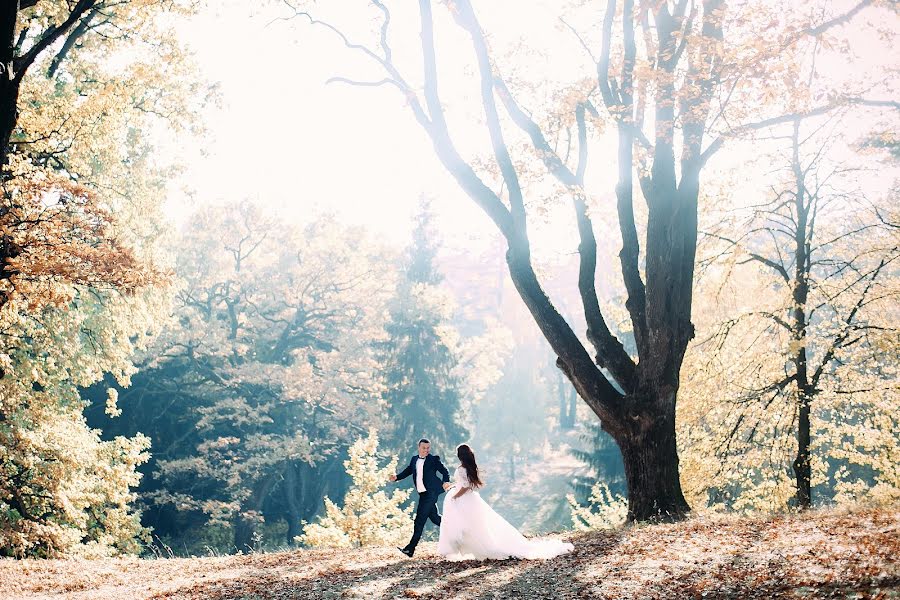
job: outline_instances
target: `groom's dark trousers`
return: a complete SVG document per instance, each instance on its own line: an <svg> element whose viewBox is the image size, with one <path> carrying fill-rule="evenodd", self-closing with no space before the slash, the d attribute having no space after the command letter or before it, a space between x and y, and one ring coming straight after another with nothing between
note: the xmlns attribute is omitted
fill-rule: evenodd
<svg viewBox="0 0 900 600"><path fill-rule="evenodd" d="M441 517L438 511L437 504L440 494L439 492L428 490L419 494L419 498L414 523L414 528L413 535L407 546L408 549L413 550L415 549L423 533L426 522L430 519L435 525L440 526L441 522Z"/></svg>
<svg viewBox="0 0 900 600"><path fill-rule="evenodd" d="M422 535L425 524L430 519L434 524L440 526L441 518L437 508L437 503L440 495L444 493L443 484L450 481L449 472L442 463L439 456L430 454L425 457L423 465L422 482L425 488L425 492L419 492L419 499L414 522L414 533L405 549L414 551ZM407 467L396 475L397 481L413 476L413 484L416 488L417 471L416 464L419 457L413 456Z"/></svg>

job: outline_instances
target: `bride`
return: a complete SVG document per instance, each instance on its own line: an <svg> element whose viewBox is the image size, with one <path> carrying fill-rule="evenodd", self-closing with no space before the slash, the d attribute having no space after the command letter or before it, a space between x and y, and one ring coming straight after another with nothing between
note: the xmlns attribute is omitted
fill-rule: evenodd
<svg viewBox="0 0 900 600"><path fill-rule="evenodd" d="M458 446L457 455L461 463L454 475L454 485L445 498L437 552L450 560L493 559L522 558L527 559L548 559L574 550L572 544L553 539L527 539L490 507L481 497L477 490L483 485L479 473L474 454L468 444Z"/></svg>

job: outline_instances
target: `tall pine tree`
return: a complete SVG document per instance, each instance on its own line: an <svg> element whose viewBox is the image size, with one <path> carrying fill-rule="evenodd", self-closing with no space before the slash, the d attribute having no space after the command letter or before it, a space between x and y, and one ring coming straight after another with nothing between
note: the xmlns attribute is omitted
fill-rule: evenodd
<svg viewBox="0 0 900 600"><path fill-rule="evenodd" d="M406 256L396 295L391 305L390 321L386 327L388 339L384 346L385 397L392 430L387 446L402 455L412 452L418 439L428 437L436 453L447 454L458 444L466 440L468 433L462 422L462 408L460 382L453 373L458 361L447 335L451 330L452 303L447 291L439 286L443 278L435 265L438 243L432 226L433 214L427 201L423 200L417 217L412 242Z"/></svg>

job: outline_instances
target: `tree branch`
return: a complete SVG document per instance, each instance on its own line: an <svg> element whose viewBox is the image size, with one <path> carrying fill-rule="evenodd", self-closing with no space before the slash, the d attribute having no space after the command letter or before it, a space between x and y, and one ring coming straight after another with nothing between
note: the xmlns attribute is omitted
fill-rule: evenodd
<svg viewBox="0 0 900 600"><path fill-rule="evenodd" d="M588 330L586 334L597 352L596 363L607 369L624 390L633 390L635 378L635 365L620 342L610 331L602 315L595 287L596 259L596 241L591 220L588 215L583 186L583 177L587 161L587 137L585 117L586 106L581 102L576 109L576 120L578 128L579 158L575 174L571 171L546 140L540 127L518 104L501 78L495 77L495 86L503 104L515 124L527 134L549 172L571 190L580 240L578 285Z"/></svg>
<svg viewBox="0 0 900 600"><path fill-rule="evenodd" d="M817 26L806 29L802 32L812 36L817 36L834 27L848 23L851 19L863 9L873 4L873 0L862 0L848 11Z"/></svg>
<svg viewBox="0 0 900 600"><path fill-rule="evenodd" d="M715 140L701 154L701 164L705 164L713 154L723 146L727 140L748 132L760 130L777 125L793 122L797 120L824 115L833 110L849 105L859 105L873 107L882 107L900 109L900 102L889 100L876 100L854 97L847 97L806 111L786 114L740 125L721 135Z"/></svg>
<svg viewBox="0 0 900 600"><path fill-rule="evenodd" d="M814 373L811 382L812 389L817 389L819 381L825 370L835 357L837 350L841 348L853 330L852 325L854 319L861 308L865 305L865 301L868 294L882 270L887 263L887 259L882 259L872 273L871 277L862 292L858 300L851 309L844 320L844 326L840 334L835 337L828 349L823 356L822 360Z"/></svg>
<svg viewBox="0 0 900 600"><path fill-rule="evenodd" d="M753 260L761 263L775 270L782 278L786 283L790 283L790 276L783 265L754 253L749 253L750 259L741 262L738 264L744 264Z"/></svg>
<svg viewBox="0 0 900 600"><path fill-rule="evenodd" d="M597 68L598 82L602 97L607 108L611 109L618 105L618 100L614 97L609 84L609 68L611 45L612 27L616 9L616 0L608 0L607 7L602 26L602 33L603 33L600 58L597 64Z"/></svg>
<svg viewBox="0 0 900 600"><path fill-rule="evenodd" d="M88 31L91 20L95 17L98 12L99 8L95 6L91 11L86 14L72 30L65 40L61 49L52 59L47 71L47 78L52 79L64 60L80 38Z"/></svg>
<svg viewBox="0 0 900 600"><path fill-rule="evenodd" d="M617 204L617 214L622 244L619 256L622 275L627 294L625 305L630 317L639 356L647 356L648 329L646 315L646 289L640 273L640 248L633 208L634 185L633 181L634 161L634 99L633 86L636 55L636 45L634 39L633 0L625 0L623 8L623 29L625 52L622 70L621 108L618 115L618 142L617 161L618 179L615 189Z"/></svg>
<svg viewBox="0 0 900 600"><path fill-rule="evenodd" d="M332 24L315 18L309 13L295 10L294 17L305 17L311 25L324 27L338 36L346 48L361 52L384 69L395 86L402 90L413 115L429 136L440 161L462 187L488 215L506 237L511 236L513 231L511 215L496 194L480 179L472 168L462 159L451 140L437 92L437 77L434 57L433 26L431 18L430 5L423 7L420 2L422 17L422 42L425 77L425 97L428 114L420 102L418 97L392 62L390 48L387 42L387 24L382 24L380 42L385 56L380 56L373 50L363 45L352 42L345 34ZM387 83L383 80L378 82L361 82L343 78L332 78L328 81L339 81L347 84L372 86ZM390 21L390 14L386 6L380 2L373 2L384 14L386 23Z"/></svg>
<svg viewBox="0 0 900 600"><path fill-rule="evenodd" d="M507 188L514 225L524 234L526 222L525 208L520 183L506 143L504 139L494 96L494 78L483 32L470 3L466 0L457 2L453 12L456 22L469 33L479 67L481 96L493 152ZM433 67L433 54L430 58Z"/></svg>
<svg viewBox="0 0 900 600"><path fill-rule="evenodd" d="M439 96L433 32L433 22L430 0L419 0L420 14L422 27L421 42L423 54L424 90L426 103L431 119L430 123L423 123L432 140L436 153L445 167L470 196L490 217L508 240L513 240L516 236L516 220L495 193L482 182L470 165L462 159L452 142ZM519 226L525 225L523 220ZM521 210L514 207L514 211Z"/></svg>
<svg viewBox="0 0 900 600"><path fill-rule="evenodd" d="M51 45L75 24L89 10L93 8L98 0L78 0L68 16L61 24L48 28L38 41L23 55L16 58L14 62L15 70L15 79L21 81L25 73L34 62L39 54Z"/></svg>
<svg viewBox="0 0 900 600"><path fill-rule="evenodd" d="M326 80L326 84L337 83L343 83L354 86L363 87L378 87L386 85L391 85L396 87L402 91L406 91L404 87L396 81L390 78L386 78L376 81L365 81L353 80L345 77L335 76Z"/></svg>

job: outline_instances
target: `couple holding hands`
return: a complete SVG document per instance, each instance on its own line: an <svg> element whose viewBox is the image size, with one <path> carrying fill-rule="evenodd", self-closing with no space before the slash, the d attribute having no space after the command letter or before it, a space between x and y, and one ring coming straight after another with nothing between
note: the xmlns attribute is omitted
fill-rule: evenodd
<svg viewBox="0 0 900 600"><path fill-rule="evenodd" d="M518 558L523 559L546 559L555 557L573 550L572 544L549 538L527 539L488 505L481 497L478 491L483 485L473 451L466 443L457 447L457 457L460 463L455 471L452 482L448 471L439 456L430 454L431 446L429 440L422 438L418 443L418 451L399 474L391 476L390 481L398 481L412 476L414 486L419 495L414 523L414 532L408 544L399 550L412 558L428 519L440 528L438 553L450 560L473 560ZM446 492L442 515L438 510L439 496Z"/></svg>

